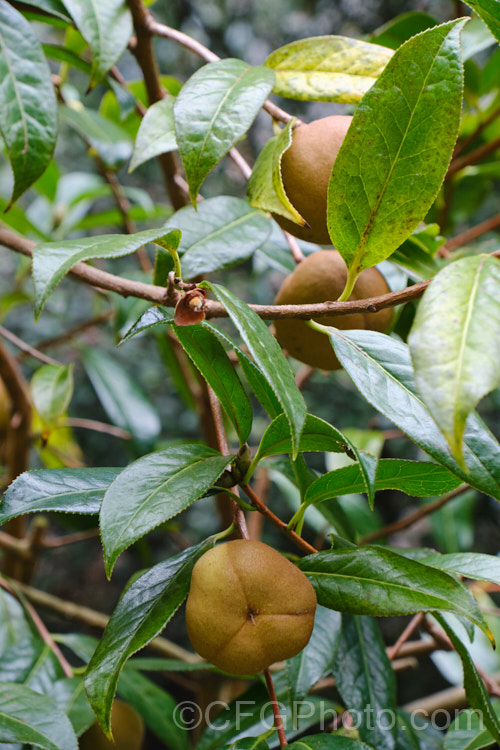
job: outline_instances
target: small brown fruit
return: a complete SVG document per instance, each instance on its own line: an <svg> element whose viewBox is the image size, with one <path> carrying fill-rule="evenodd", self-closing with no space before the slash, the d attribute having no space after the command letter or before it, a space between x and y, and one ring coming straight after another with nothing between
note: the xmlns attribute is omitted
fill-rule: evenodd
<svg viewBox="0 0 500 750"><path fill-rule="evenodd" d="M290 201L310 227L300 225L277 215L273 215L281 227L300 239L323 245L332 245L328 231L326 213L328 186L333 165L352 120L352 116L336 115L313 121L309 124L296 127L293 132L291 145L282 157L281 167L283 186Z"/></svg>
<svg viewBox="0 0 500 750"><path fill-rule="evenodd" d="M217 546L205 553L196 563L193 569L190 590L186 606L186 626L191 643L197 652L222 670L235 674L251 674L264 670L274 662L292 657L301 651L309 641L313 628L316 605L316 597L313 587L303 573L273 548L259 541L235 540Z"/></svg>
<svg viewBox="0 0 500 750"><path fill-rule="evenodd" d="M110 748L117 750L142 750L145 730L142 718L132 706L116 699L112 704L111 715L111 724L112 732L115 742L110 742L105 736L97 722L84 732L79 739L79 750L106 750Z"/></svg>
<svg viewBox="0 0 500 750"><path fill-rule="evenodd" d="M291 275L286 278L275 300L276 305L317 303L336 300L344 289L347 277L347 270L344 260L336 250L323 250L311 254L295 268ZM289 355L308 365L325 370L340 369L341 366L335 354L328 336L311 328L305 321L298 319L284 319L275 321L276 338L282 347L288 351ZM326 326L333 326L340 329L366 329L385 332L391 324L393 316L393 308L386 308L374 313L356 313L341 316L335 315L318 318L316 321ZM390 290L383 276L377 269L372 267L361 271L349 300L359 300L388 293Z"/></svg>

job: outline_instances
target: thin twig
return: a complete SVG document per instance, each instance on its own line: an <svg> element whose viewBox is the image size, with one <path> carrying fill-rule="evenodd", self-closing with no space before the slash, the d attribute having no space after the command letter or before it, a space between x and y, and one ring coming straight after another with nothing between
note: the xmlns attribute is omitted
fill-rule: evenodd
<svg viewBox="0 0 500 750"><path fill-rule="evenodd" d="M363 537L359 540L358 544L363 545L368 544L378 539L385 537L409 527L428 515L434 512L461 494L469 488L469 485L461 485L461 486L433 502L422 507L414 513L398 521L384 527Z"/></svg>
<svg viewBox="0 0 500 750"><path fill-rule="evenodd" d="M500 148L500 137L488 143L484 144L473 151L461 157L452 160L445 179L448 179L459 171L467 166L475 164L481 161L485 158L493 153Z"/></svg>
<svg viewBox="0 0 500 750"><path fill-rule="evenodd" d="M273 711L275 725L278 735L280 746L282 748L288 745L287 739L285 734L282 717L273 682L269 669L264 669L264 675Z"/></svg>
<svg viewBox="0 0 500 750"><path fill-rule="evenodd" d="M285 523L264 505L249 485L245 485L241 487L250 499L255 508L277 528L296 544L301 549L309 554L319 551L293 531L287 528L287 524Z"/></svg>
<svg viewBox="0 0 500 750"><path fill-rule="evenodd" d="M61 346L69 341L77 335L97 326L113 317L115 315L115 311L110 309L76 325L67 331L56 336L45 339L37 343L37 350L43 351L44 350Z"/></svg>
<svg viewBox="0 0 500 750"><path fill-rule="evenodd" d="M500 116L500 107L497 107L486 119L479 123L477 127L468 137L463 140L458 142L455 148L454 155L454 159L475 140L481 133L488 126L496 119Z"/></svg>
<svg viewBox="0 0 500 750"><path fill-rule="evenodd" d="M96 528L57 537L50 537L43 540L43 547L46 549L54 549L95 538L99 536L100 531L99 528Z"/></svg>
<svg viewBox="0 0 500 750"><path fill-rule="evenodd" d="M296 238L288 232L284 230L282 230L286 240L291 252L293 258L296 264L301 263L305 257L298 243Z"/></svg>
<svg viewBox="0 0 500 750"><path fill-rule="evenodd" d="M445 243L440 250L445 249L449 253L457 248L467 244L480 236L497 228L500 227L500 213L468 229L452 238Z"/></svg>
<svg viewBox="0 0 500 750"><path fill-rule="evenodd" d="M54 429L65 427L79 428L91 430L113 436L125 440L131 440L133 436L129 431L113 425L94 420L83 418L70 417L60 421Z"/></svg>
<svg viewBox="0 0 500 750"><path fill-rule="evenodd" d="M411 620L393 645L387 649L387 655L390 661L393 661L399 653L404 643L406 643L419 625L420 625L424 618L424 613L420 612L415 615Z"/></svg>
<svg viewBox="0 0 500 750"><path fill-rule="evenodd" d="M47 364L61 365L61 363L49 356L44 354L24 341L4 327L0 325L0 335L8 340L26 354L34 358Z"/></svg>

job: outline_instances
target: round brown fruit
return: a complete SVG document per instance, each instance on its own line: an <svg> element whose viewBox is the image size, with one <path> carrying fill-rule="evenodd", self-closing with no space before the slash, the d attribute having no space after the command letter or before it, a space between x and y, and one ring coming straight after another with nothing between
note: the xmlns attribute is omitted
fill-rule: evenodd
<svg viewBox="0 0 500 750"><path fill-rule="evenodd" d="M194 649L202 656L224 671L234 674L251 674L264 670L274 662L289 658L300 652L309 641L313 628L316 605L316 597L313 587L303 573L273 548L259 541L235 540L214 547L202 556L194 565L186 609L186 622L188 634Z"/></svg>
<svg viewBox="0 0 500 750"><path fill-rule="evenodd" d="M276 305L317 303L337 300L344 289L347 277L347 267L337 250L323 250L311 254L295 268L291 275L286 278L275 300ZM282 347L294 358L313 367L325 370L332 370L341 368L328 336L311 328L303 319L282 319L275 321L276 338ZM386 308L374 313L354 313L350 315L337 316L333 315L315 319L321 324L342 329L366 329L384 332L389 328L393 317L393 308ZM388 293L390 290L383 276L377 269L372 267L361 271L349 300L360 300Z"/></svg>
<svg viewBox="0 0 500 750"><path fill-rule="evenodd" d="M106 750L110 748L117 750L142 750L144 738L144 722L136 710L131 705L114 699L111 711L111 724L112 732L115 742L109 742L96 721L79 739L79 750Z"/></svg>
<svg viewBox="0 0 500 750"><path fill-rule="evenodd" d="M300 125L293 130L291 146L282 154L281 167L283 185L288 198L309 226L302 226L276 214L272 214L280 226L287 231L300 239L323 245L332 245L328 231L326 213L328 186L333 165L352 120L351 116L337 115L316 120L306 125Z"/></svg>

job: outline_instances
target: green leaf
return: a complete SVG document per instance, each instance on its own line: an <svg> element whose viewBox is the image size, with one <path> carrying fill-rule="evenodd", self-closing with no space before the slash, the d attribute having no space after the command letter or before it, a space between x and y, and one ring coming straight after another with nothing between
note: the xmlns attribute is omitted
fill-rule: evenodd
<svg viewBox="0 0 500 750"><path fill-rule="evenodd" d="M90 74L91 68L90 64L69 48L58 45L45 43L42 46L44 54L48 58L60 61L72 66L77 69L82 71L85 73Z"/></svg>
<svg viewBox="0 0 500 750"><path fill-rule="evenodd" d="M57 137L57 105L50 71L40 44L26 19L7 2L1 2L0 7L0 80L2 84L0 92L0 132L4 140L14 176L14 186L9 206L38 179L52 159Z"/></svg>
<svg viewBox="0 0 500 750"><path fill-rule="evenodd" d="M173 323L174 319L174 311L170 308L165 308L161 306L153 306L140 315L136 322L132 325L120 339L118 344L120 345L137 335L157 325L169 325Z"/></svg>
<svg viewBox="0 0 500 750"><path fill-rule="evenodd" d="M103 407L107 413L112 423L130 432L138 441L151 442L161 433L161 423L159 417L154 407L146 396L124 368L102 350L95 348L83 350L83 362L88 375Z"/></svg>
<svg viewBox="0 0 500 750"><path fill-rule="evenodd" d="M439 463L449 469L464 482L500 500L500 445L477 415L471 415L466 425L464 456L467 472L463 470L453 457L448 445L425 405L416 394L412 364L407 346L393 338L373 331L351 331L347 333L331 328L330 335L337 356L348 374L365 399L401 429L418 445Z"/></svg>
<svg viewBox="0 0 500 750"><path fill-rule="evenodd" d="M173 329L180 343L216 395L233 425L240 440L240 444L246 443L252 426L252 407L235 369L217 335L217 331L208 326L200 324L188 326L177 326L173 325Z"/></svg>
<svg viewBox="0 0 500 750"><path fill-rule="evenodd" d="M101 534L107 575L110 576L115 562L120 553L148 532L187 508L207 491L216 481L231 461L234 456L223 456L216 451L200 444L183 444L144 456L132 463L121 472L106 491L100 513Z"/></svg>
<svg viewBox="0 0 500 750"><path fill-rule="evenodd" d="M420 302L408 341L415 371L415 383L426 405L445 437L458 463L463 464L463 439L467 417L484 396L500 384L500 260L484 254L461 259L443 269L432 281Z"/></svg>
<svg viewBox="0 0 500 750"><path fill-rule="evenodd" d="M497 746L493 737L485 728L480 714L474 709L466 709L461 711L451 724L444 738L444 750L480 750L487 747ZM494 701L493 708L497 717L500 709L498 701Z"/></svg>
<svg viewBox="0 0 500 750"><path fill-rule="evenodd" d="M385 259L407 238L425 216L435 198L446 172L457 137L461 112L463 70L460 55L459 33L465 22L461 19L430 29L412 38L398 49L375 84L364 97L356 111L333 168L328 194L327 222L332 241L346 262L354 279L360 271Z"/></svg>
<svg viewBox="0 0 500 750"><path fill-rule="evenodd" d="M79 736L95 722L95 716L89 704L84 691L83 676L78 676L70 678L66 677L55 682L52 686L49 695L67 716L70 720L76 735Z"/></svg>
<svg viewBox="0 0 500 750"><path fill-rule="evenodd" d="M301 433L306 419L306 404L295 382L293 372L278 343L265 324L254 311L227 289L220 285L203 282L205 286L213 292L218 300L225 308L262 373L282 406L290 426L293 459L297 457Z"/></svg>
<svg viewBox="0 0 500 750"><path fill-rule="evenodd" d="M416 497L424 497L440 495L449 492L459 485L460 481L445 468L434 463L413 461L398 459L380 459L378 463L374 490L395 489ZM307 491L304 501L309 504L317 504L334 497L344 495L360 493L365 491L365 483L358 464L353 464L322 475L311 484Z"/></svg>
<svg viewBox="0 0 500 750"><path fill-rule="evenodd" d="M76 263L96 258L118 258L132 253L149 242L174 243L178 237L177 232L161 228L141 232L131 235L124 235L114 234L82 238L57 242L40 243L34 248L33 257L33 276L35 288L35 312L37 319L40 314L47 299L62 279Z"/></svg>
<svg viewBox="0 0 500 750"><path fill-rule="evenodd" d="M30 634L28 638L18 640L8 648L3 651L0 666L0 682L13 682L24 685L39 693L48 694L54 682L63 677L62 668L50 646L42 641L40 637Z"/></svg>
<svg viewBox="0 0 500 750"><path fill-rule="evenodd" d="M461 615L480 627L489 636L489 629L467 588L451 575L405 557L385 548L367 545L363 547L352 547L321 552L303 558L296 564L308 576L316 591L319 604L336 610L352 614L383 616L410 614L421 611L446 611Z"/></svg>
<svg viewBox="0 0 500 750"><path fill-rule="evenodd" d="M178 711L176 701L168 692L137 671L132 672L126 669L121 673L118 685L118 693L126 702L131 704L139 713L147 726L169 750L189 750L189 734L184 727Z"/></svg>
<svg viewBox="0 0 500 750"><path fill-rule="evenodd" d="M337 649L341 632L341 614L318 605L316 612L313 632L310 640L304 650L294 657L286 661L286 670L292 702L303 700L313 685L330 673Z"/></svg>
<svg viewBox="0 0 500 750"><path fill-rule="evenodd" d="M435 613L437 620L448 636L452 643L462 662L464 677L464 686L467 697L471 707L479 711L484 724L496 741L500 743L500 722L492 706L488 692L466 647L444 618Z"/></svg>
<svg viewBox="0 0 500 750"><path fill-rule="evenodd" d="M133 147L131 139L127 132L119 125L104 117L98 112L83 106L80 101L70 101L59 107L60 118L62 122L68 124L81 136L85 143L94 148L106 166L113 170L117 170L130 158Z"/></svg>
<svg viewBox="0 0 500 750"><path fill-rule="evenodd" d="M134 581L124 592L115 609L98 644L86 671L85 686L89 701L104 731L108 733L110 729L110 711L120 673L127 659L158 635L187 596L192 568L197 559L213 544L206 541L152 567Z"/></svg>
<svg viewBox="0 0 500 750"><path fill-rule="evenodd" d="M63 3L59 0L27 0L26 4L56 17L68 23L71 23L71 18L66 12Z"/></svg>
<svg viewBox="0 0 500 750"><path fill-rule="evenodd" d="M373 85L392 55L392 51L381 46L347 37L331 35L302 39L286 45L271 53L264 64L274 70L276 75L273 93L281 96L303 101L335 101L343 103L358 103L369 88Z"/></svg>
<svg viewBox="0 0 500 750"><path fill-rule="evenodd" d="M290 201L284 189L281 172L281 159L284 152L292 145L292 130L296 119L291 119L279 134L268 141L260 153L255 164L248 182L247 191L251 205L262 210L278 214L304 227L306 222Z"/></svg>
<svg viewBox="0 0 500 750"><path fill-rule="evenodd" d="M256 397L269 416L273 419L284 411L283 410L265 376L253 361L241 350L237 347L235 347L236 354L244 375Z"/></svg>
<svg viewBox="0 0 500 750"><path fill-rule="evenodd" d="M500 558L493 555L472 552L468 553L452 553L442 554L434 550L424 549L419 550L415 558L427 565L463 576L466 578L493 582L500 586ZM402 550L402 554L413 556L410 550Z"/></svg>
<svg viewBox="0 0 500 750"><path fill-rule="evenodd" d="M337 686L342 698L353 718L361 739L380 750L394 750L396 746L397 724L393 721L385 721L382 712L389 712L392 719L396 710L396 686L394 673L386 652L382 637L377 623L371 618L348 615L342 615L342 626L333 673Z"/></svg>
<svg viewBox="0 0 500 750"><path fill-rule="evenodd" d="M238 140L244 136L272 89L275 74L263 67L253 67L238 59L226 59L206 64L190 77L181 90L174 105L175 128L178 146L185 170L192 202L196 205L198 192L206 176Z"/></svg>
<svg viewBox="0 0 500 750"><path fill-rule="evenodd" d="M55 365L47 364L38 369L33 376L30 385L31 395L33 400L33 404L41 419L42 423L45 427L51 427L66 411L73 394L73 365Z"/></svg>
<svg viewBox="0 0 500 750"><path fill-rule="evenodd" d="M298 448L300 452L314 451L329 452L345 452L349 446L343 434L327 422L313 415L307 413ZM253 462L256 463L266 457L292 452L292 441L289 423L285 414L279 414L268 427L261 440Z"/></svg>
<svg viewBox="0 0 500 750"><path fill-rule="evenodd" d="M182 276L184 280L232 267L248 259L266 240L270 233L272 226L271 220L260 211L252 208L246 200L233 197L221 196L207 199L200 203L196 211L192 206L187 206L176 212L166 224L165 229L174 227L182 232L182 238L178 251L181 257Z"/></svg>
<svg viewBox="0 0 500 750"><path fill-rule="evenodd" d="M0 525L13 518L28 513L48 511L58 511L82 514L98 514L105 491L121 470L121 468L66 468L64 469L47 469L25 472L15 479L7 490L0 505Z"/></svg>
<svg viewBox="0 0 500 750"><path fill-rule="evenodd" d="M64 4L71 15L78 29L90 46L92 53L92 70L89 88L93 88L96 84L100 82L109 69L113 66L126 48L132 33L132 18L126 4L123 0L106 0L106 2L96 2L92 0L63 0Z"/></svg>
<svg viewBox="0 0 500 750"><path fill-rule="evenodd" d="M269 750L269 746L267 742L259 737L255 737L251 738L245 738L238 740L230 745L226 745L222 750Z"/></svg>
<svg viewBox="0 0 500 750"><path fill-rule="evenodd" d="M141 164L157 156L177 149L177 145L175 133L173 109L175 101L174 97L170 97L160 100L149 107L139 127L129 168L130 173Z"/></svg>
<svg viewBox="0 0 500 750"><path fill-rule="evenodd" d="M288 750L373 750L373 748L358 740L336 735L321 734L317 735L310 735L288 745Z"/></svg>
<svg viewBox="0 0 500 750"><path fill-rule="evenodd" d="M0 742L11 743L15 742L33 744L46 750L77 750L78 746L77 740L69 719L52 700L38 693L23 685L13 683L3 682L0 686Z"/></svg>
<svg viewBox="0 0 500 750"><path fill-rule="evenodd" d="M480 17L500 43L500 0L466 0L467 5L473 9Z"/></svg>

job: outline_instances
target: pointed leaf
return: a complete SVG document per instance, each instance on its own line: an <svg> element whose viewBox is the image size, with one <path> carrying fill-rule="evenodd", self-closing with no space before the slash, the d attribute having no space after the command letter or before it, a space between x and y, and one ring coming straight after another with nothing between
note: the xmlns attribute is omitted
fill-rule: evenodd
<svg viewBox="0 0 500 750"><path fill-rule="evenodd" d="M228 313L259 368L274 392L284 411L289 422L292 441L292 449L293 459L298 455L300 437L306 417L306 404L295 382L293 372L278 343L265 324L254 311L223 286L204 282L205 286L211 290Z"/></svg>
<svg viewBox="0 0 500 750"><path fill-rule="evenodd" d="M36 315L38 317L48 297L66 274L76 263L96 258L116 258L131 254L147 243L159 240L167 243L176 239L178 235L164 228L160 228L137 233L133 235L105 235L58 242L40 243L34 248L33 259L33 275L35 287Z"/></svg>
<svg viewBox="0 0 500 750"><path fill-rule="evenodd" d="M449 611L464 617L480 627L488 635L492 635L468 589L452 575L407 558L385 548L367 545L363 547L352 547L321 552L303 558L296 564L308 576L316 591L319 603L327 607L351 614L386 616L409 614L421 611Z"/></svg>
<svg viewBox="0 0 500 750"><path fill-rule="evenodd" d="M299 446L301 452L313 451L330 452L346 452L349 447L347 440L343 434L327 422L311 414L307 413ZM255 462L269 456L292 452L292 443L289 422L284 414L279 414L268 427L261 440L254 459Z"/></svg>
<svg viewBox="0 0 500 750"><path fill-rule="evenodd" d="M396 686L394 673L388 658L378 625L372 618L347 615L342 615L342 628L333 673L339 691L353 718L361 739L380 750L395 750L396 746L397 726L395 722L384 718L384 711L393 717L396 710Z"/></svg>
<svg viewBox="0 0 500 750"><path fill-rule="evenodd" d="M131 172L145 162L157 156L177 149L177 145L175 133L173 109L175 100L172 96L161 100L149 107L142 121L137 134L133 153L128 172Z"/></svg>
<svg viewBox="0 0 500 750"><path fill-rule="evenodd" d="M95 86L115 63L125 49L132 34L132 20L129 9L123 0L106 0L106 2L96 2L92 0L63 0L64 4L71 15L78 29L90 46L92 53L92 73L90 83L90 89Z"/></svg>
<svg viewBox="0 0 500 750"><path fill-rule="evenodd" d="M39 415L44 426L50 427L65 413L70 402L73 392L73 365L64 366L47 364L38 369L31 380L30 388L34 406Z"/></svg>
<svg viewBox="0 0 500 750"><path fill-rule="evenodd" d="M248 259L265 241L269 235L272 227L272 222L264 213L251 207L246 200L233 197L221 196L207 199L200 203L196 211L192 206L187 206L175 213L165 226L175 228L182 232L182 238L178 251L181 257L182 276L185 281L202 274L206 274L231 267Z"/></svg>
<svg viewBox="0 0 500 750"><path fill-rule="evenodd" d="M129 431L138 441L151 442L158 436L161 430L161 423L158 415L154 407L146 396L124 368L113 358L97 348L83 350L83 357L84 366L101 403L113 424Z"/></svg>
<svg viewBox="0 0 500 750"><path fill-rule="evenodd" d="M500 4L499 0L466 0L467 5L473 9L480 17L494 35L500 44Z"/></svg>
<svg viewBox="0 0 500 750"><path fill-rule="evenodd" d="M26 686L13 683L3 682L0 686L0 743L22 743L33 744L46 750L77 750L78 744L74 731L68 718L51 699L32 690Z"/></svg>
<svg viewBox="0 0 500 750"><path fill-rule="evenodd" d="M83 514L98 514L105 491L111 483L122 470L121 468L66 468L25 472L15 479L7 490L0 505L0 525L13 518L28 513L47 511L58 511Z"/></svg>
<svg viewBox="0 0 500 750"><path fill-rule="evenodd" d="M467 423L465 437L464 458L468 471L464 471L453 457L448 445L425 405L416 394L412 364L407 346L393 338L373 331L354 331L346 332L330 329L330 335L337 356L358 389L369 402L402 430L418 445L439 463L449 469L464 482L500 500L500 445L477 415L471 415Z"/></svg>
<svg viewBox="0 0 500 750"><path fill-rule="evenodd" d="M11 204L40 177L52 159L57 136L57 105L50 70L39 42L25 18L7 2L1 2L0 7L0 80L2 84L0 90L0 132L4 140L14 176L14 186Z"/></svg>
<svg viewBox="0 0 500 750"><path fill-rule="evenodd" d="M380 459L378 463L374 490L395 489L415 497L430 497L443 494L452 490L460 484L460 480L445 468L433 463L412 461L397 459ZM305 502L312 504L317 504L334 497L343 495L360 493L365 491L365 484L358 464L353 464L322 475L311 484L306 493Z"/></svg>
<svg viewBox="0 0 500 750"><path fill-rule="evenodd" d="M86 671L85 680L86 691L91 705L104 730L109 733L111 706L120 673L127 659L158 635L186 597L188 592L192 568L197 559L212 546L212 542L206 541L152 567L134 581L125 591L118 603L99 642Z"/></svg>
<svg viewBox="0 0 500 750"><path fill-rule="evenodd" d="M237 59L225 59L220 61L208 63L196 72L183 86L174 104L175 128L179 150L184 166L192 201L196 205L198 191L207 175L237 141L244 136L272 89L275 74L263 67L253 67Z"/></svg>
<svg viewBox="0 0 500 750"><path fill-rule="evenodd" d="M347 37L331 35L302 39L286 45L272 52L264 64L274 70L276 76L273 92L277 95L303 101L335 101L343 103L358 103L369 88L373 85L392 55L392 51L377 44L373 44Z"/></svg>
<svg viewBox="0 0 500 750"><path fill-rule="evenodd" d="M273 419L284 411L283 410L273 390L266 379L264 375L254 362L239 348L235 346L235 351L240 365L248 383L258 400L269 416Z"/></svg>
<svg viewBox="0 0 500 750"><path fill-rule="evenodd" d="M432 281L420 302L408 341L415 370L415 380L418 390L429 410L445 437L457 461L463 464L463 438L467 416L484 396L500 384L500 260L483 254L461 259L442 270Z"/></svg>
<svg viewBox="0 0 500 750"><path fill-rule="evenodd" d="M459 20L438 26L413 37L398 49L375 84L364 97L358 108L335 162L328 191L327 222L332 241L354 274L387 258L411 233L424 218L436 196L445 175L457 137L460 120L463 80L459 35L465 21Z"/></svg>
<svg viewBox="0 0 500 750"><path fill-rule="evenodd" d="M187 508L211 487L229 464L233 456L223 456L213 449L197 444L184 444L144 456L131 464L121 472L107 490L102 504L100 518L102 540L107 574L110 576L115 562L120 553L148 532Z"/></svg>
<svg viewBox="0 0 500 750"><path fill-rule="evenodd" d="M174 320L174 311L170 308L165 308L161 306L153 306L141 314L134 324L123 335L119 342L119 346L136 335L157 325L165 325L172 324Z"/></svg>
<svg viewBox="0 0 500 750"><path fill-rule="evenodd" d="M436 614L435 617L450 639L462 662L464 677L464 686L469 703L475 709L480 712L484 724L497 742L500 742L500 721L493 708L491 702L488 692L467 649L460 638L456 634L444 618Z"/></svg>
<svg viewBox="0 0 500 750"><path fill-rule="evenodd" d="M238 435L241 444L245 443L249 436L252 425L252 409L249 399L229 358L217 335L217 330L200 324L189 326L173 326L173 330L182 346L207 382L213 390L231 421Z"/></svg>

